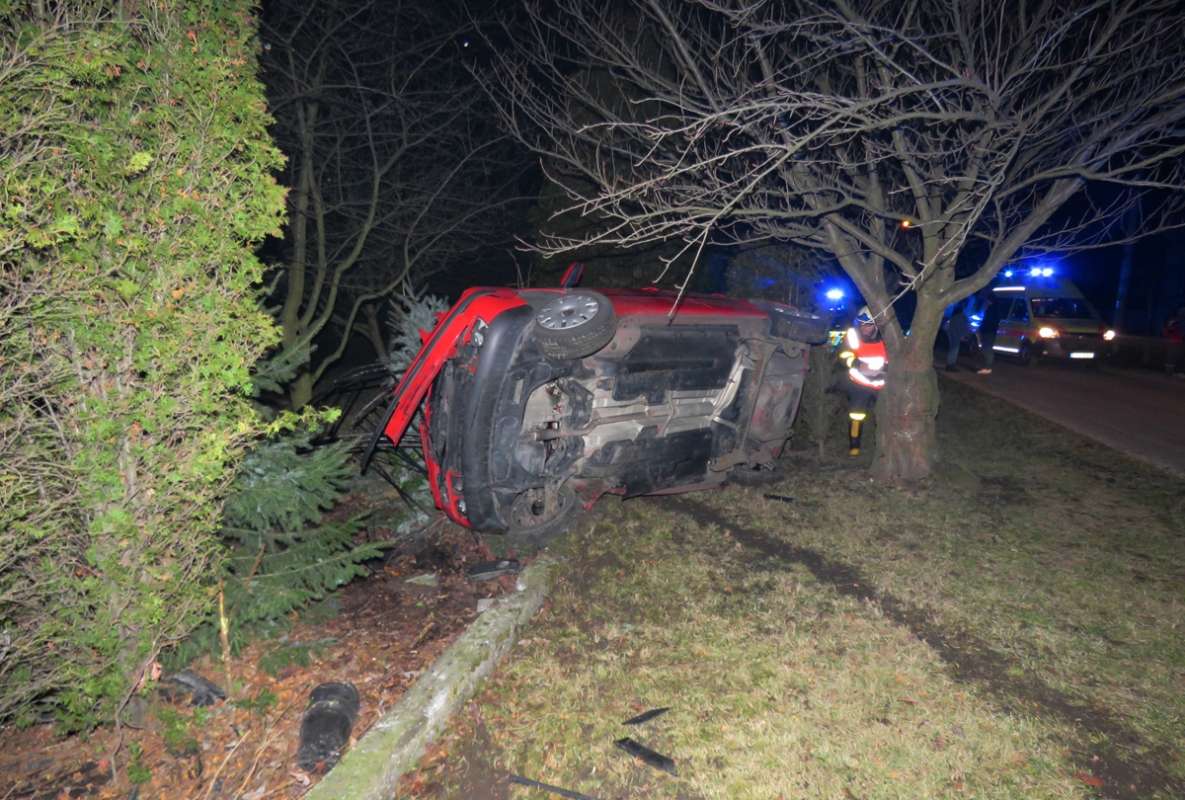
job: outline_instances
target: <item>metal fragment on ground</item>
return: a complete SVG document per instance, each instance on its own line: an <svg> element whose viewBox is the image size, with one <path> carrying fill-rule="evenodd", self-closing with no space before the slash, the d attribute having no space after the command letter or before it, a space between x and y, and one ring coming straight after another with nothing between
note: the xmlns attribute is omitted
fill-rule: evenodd
<svg viewBox="0 0 1185 800"><path fill-rule="evenodd" d="M509 779L511 783L544 790L572 800L597 800L596 798L576 791L568 790L512 774Z"/></svg>
<svg viewBox="0 0 1185 800"><path fill-rule="evenodd" d="M795 498L774 494L763 494L763 498L782 502L790 504L794 504L798 502Z"/></svg>
<svg viewBox="0 0 1185 800"><path fill-rule="evenodd" d="M653 709L644 712L623 722L622 725L632 726L636 726L651 720L669 711L669 708L665 707L661 708Z"/></svg>
<svg viewBox="0 0 1185 800"><path fill-rule="evenodd" d="M658 753L628 737L613 742L617 747L648 765L677 777L674 760Z"/></svg>
<svg viewBox="0 0 1185 800"><path fill-rule="evenodd" d="M186 688L192 693L191 706L213 706L216 699L226 700L226 694L224 690L191 669L186 669L172 676L169 680Z"/></svg>
<svg viewBox="0 0 1185 800"><path fill-rule="evenodd" d="M466 578L470 580L490 580L505 575L516 575L520 572L521 566L519 560L515 558L507 558L475 564L467 570Z"/></svg>

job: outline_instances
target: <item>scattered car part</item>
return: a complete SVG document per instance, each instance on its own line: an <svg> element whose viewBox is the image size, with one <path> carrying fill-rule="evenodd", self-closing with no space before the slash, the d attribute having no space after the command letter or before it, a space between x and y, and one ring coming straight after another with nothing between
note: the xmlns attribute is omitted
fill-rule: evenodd
<svg viewBox="0 0 1185 800"><path fill-rule="evenodd" d="M466 579L484 581L507 575L517 575L521 570L519 559L509 558L479 563L472 566L467 570Z"/></svg>
<svg viewBox="0 0 1185 800"><path fill-rule="evenodd" d="M674 760L658 753L628 737L614 741L615 746L648 765L677 777L677 773Z"/></svg>
<svg viewBox="0 0 1185 800"><path fill-rule="evenodd" d="M316 686L310 694L309 701L301 722L297 764L301 770L323 774L327 772L340 760L342 748L347 744L356 721L360 705L358 692L352 683L327 682Z"/></svg>
<svg viewBox="0 0 1185 800"><path fill-rule="evenodd" d="M781 495L772 494L763 494L763 498L778 501L789 504L795 504L799 502L794 498Z"/></svg>
<svg viewBox="0 0 1185 800"><path fill-rule="evenodd" d="M508 778L511 783L533 788L541 789L572 800L597 800L593 797L582 793L564 789L513 774Z"/></svg>
<svg viewBox="0 0 1185 800"><path fill-rule="evenodd" d="M191 706L213 706L216 699L226 700L226 694L223 689L205 678L192 669L187 669L172 676L169 680L182 686L192 692Z"/></svg>
<svg viewBox="0 0 1185 800"><path fill-rule="evenodd" d="M623 725L632 726L640 725L657 717L665 713L671 709L664 707L646 711L622 723Z"/></svg>
<svg viewBox="0 0 1185 800"><path fill-rule="evenodd" d="M786 478L785 470L781 462L775 459L766 462L754 464L740 464L734 467L730 475L731 482L741 486L761 486L780 482Z"/></svg>

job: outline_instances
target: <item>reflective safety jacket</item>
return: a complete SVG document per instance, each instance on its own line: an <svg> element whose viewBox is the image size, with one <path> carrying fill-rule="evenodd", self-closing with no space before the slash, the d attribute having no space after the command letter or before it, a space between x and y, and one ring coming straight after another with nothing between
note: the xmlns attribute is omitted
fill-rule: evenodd
<svg viewBox="0 0 1185 800"><path fill-rule="evenodd" d="M846 334L847 349L840 354L849 368L849 376L855 384L875 390L883 388L887 361L884 341L869 342L862 339L857 327L851 327Z"/></svg>

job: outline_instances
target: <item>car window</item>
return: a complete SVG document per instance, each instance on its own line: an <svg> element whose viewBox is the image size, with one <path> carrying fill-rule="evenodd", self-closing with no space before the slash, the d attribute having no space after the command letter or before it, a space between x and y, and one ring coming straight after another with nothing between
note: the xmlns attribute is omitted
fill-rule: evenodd
<svg viewBox="0 0 1185 800"><path fill-rule="evenodd" d="M1009 318L1013 320L1026 321L1029 319L1027 304L1023 298L1015 298L1011 313Z"/></svg>
<svg viewBox="0 0 1185 800"><path fill-rule="evenodd" d="M1034 317L1082 320L1091 320L1095 318L1091 308L1085 300L1072 298L1033 298L1031 300Z"/></svg>

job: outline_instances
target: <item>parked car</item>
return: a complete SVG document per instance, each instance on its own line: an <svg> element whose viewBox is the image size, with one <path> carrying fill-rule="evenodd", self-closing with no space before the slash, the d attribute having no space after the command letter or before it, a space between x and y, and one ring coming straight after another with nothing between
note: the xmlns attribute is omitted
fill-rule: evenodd
<svg viewBox="0 0 1185 800"><path fill-rule="evenodd" d="M994 287L993 292L1000 309L1000 317L994 349L999 354L1017 359L1023 366L1039 358L1061 358L1097 363L1110 354L1115 332L1106 326L1097 312L1070 280L1048 275L1030 276L1020 281Z"/></svg>
<svg viewBox="0 0 1185 800"><path fill-rule="evenodd" d="M773 302L698 295L678 296L664 291L585 290L584 288L558 289L472 288L443 316L395 390L386 421L378 427L393 442L399 442L423 402L420 434L435 504L452 520L480 532L508 534L521 546L541 546L570 527L582 511L606 493L627 497L686 492L717 487L729 480L759 482L778 474L778 456L789 436L800 399L810 346L827 339L827 319Z"/></svg>

